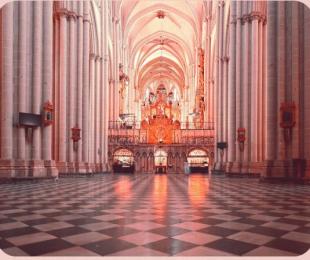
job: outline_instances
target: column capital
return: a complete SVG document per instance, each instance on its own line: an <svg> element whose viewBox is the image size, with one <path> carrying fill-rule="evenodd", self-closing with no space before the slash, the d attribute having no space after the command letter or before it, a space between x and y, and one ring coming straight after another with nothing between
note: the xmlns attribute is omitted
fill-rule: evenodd
<svg viewBox="0 0 310 260"><path fill-rule="evenodd" d="M95 59L96 58L96 54L94 53L90 53L89 55L90 59Z"/></svg>
<svg viewBox="0 0 310 260"><path fill-rule="evenodd" d="M264 26L265 25L267 24L267 17L264 17L266 18L262 21Z"/></svg>
<svg viewBox="0 0 310 260"><path fill-rule="evenodd" d="M102 59L100 55L96 55L95 57L95 61L100 61L100 59Z"/></svg>
<svg viewBox="0 0 310 260"><path fill-rule="evenodd" d="M224 7L225 5L225 1L223 0L218 2L218 7Z"/></svg>
<svg viewBox="0 0 310 260"><path fill-rule="evenodd" d="M237 20L236 16L232 16L230 22L230 24L237 24Z"/></svg>
<svg viewBox="0 0 310 260"><path fill-rule="evenodd" d="M67 15L68 19L71 19L76 20L77 18L77 14L75 12L69 11L68 10Z"/></svg>
<svg viewBox="0 0 310 260"><path fill-rule="evenodd" d="M246 23L252 21L250 19L250 15L246 14L244 15L240 18L242 26L243 25Z"/></svg>
<svg viewBox="0 0 310 260"><path fill-rule="evenodd" d="M114 22L116 24L120 23L119 22L119 18L115 16L112 17L112 22Z"/></svg>
<svg viewBox="0 0 310 260"><path fill-rule="evenodd" d="M224 62L228 62L229 61L229 57L228 56L224 56L220 59Z"/></svg>
<svg viewBox="0 0 310 260"><path fill-rule="evenodd" d="M106 62L110 61L109 60L109 55L104 55L103 60Z"/></svg>
<svg viewBox="0 0 310 260"><path fill-rule="evenodd" d="M58 18L64 17L67 18L68 16L68 10L64 8L60 8L55 12L55 16Z"/></svg>
<svg viewBox="0 0 310 260"><path fill-rule="evenodd" d="M258 20L260 23L260 21L264 21L266 19L266 15L263 14L263 13L255 11L254 11L249 14L249 19L252 23L253 20Z"/></svg>

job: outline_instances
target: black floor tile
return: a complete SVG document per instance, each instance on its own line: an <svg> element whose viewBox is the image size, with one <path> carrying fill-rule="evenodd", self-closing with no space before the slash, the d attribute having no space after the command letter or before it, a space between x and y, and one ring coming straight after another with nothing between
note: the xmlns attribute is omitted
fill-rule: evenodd
<svg viewBox="0 0 310 260"><path fill-rule="evenodd" d="M15 246L13 244L9 242L4 239L1 239L0 237L0 249L4 249L7 248Z"/></svg>
<svg viewBox="0 0 310 260"><path fill-rule="evenodd" d="M288 224L302 226L308 224L308 222L306 221L294 219L284 218L280 218L282 219L278 219L277 222L285 223Z"/></svg>
<svg viewBox="0 0 310 260"><path fill-rule="evenodd" d="M226 228L215 226L211 226L199 230L199 232L204 232L202 233L210 234L218 236L225 237L239 232L238 230L234 230Z"/></svg>
<svg viewBox="0 0 310 260"><path fill-rule="evenodd" d="M134 223L138 222L137 221L137 220L133 218L129 218L125 217L126 218L121 218L113 220L110 220L109 223L111 223L121 225L126 225Z"/></svg>
<svg viewBox="0 0 310 260"><path fill-rule="evenodd" d="M131 234L139 232L138 230L126 227L120 226L122 227L116 227L105 229L98 232L115 238L122 236Z"/></svg>
<svg viewBox="0 0 310 260"><path fill-rule="evenodd" d="M26 235L39 232L38 230L32 227L24 227L20 228L16 228L14 229L4 230L0 231L0 237L6 238L16 236Z"/></svg>
<svg viewBox="0 0 310 260"><path fill-rule="evenodd" d="M150 248L170 255L174 255L186 250L190 249L197 246L197 245L183 241L176 239L170 238L166 238L168 239L162 239L162 240L151 243L144 245L144 247Z"/></svg>
<svg viewBox="0 0 310 260"><path fill-rule="evenodd" d="M253 219L247 218L243 218L241 219L235 220L235 222L239 222L240 223L253 225L258 226L263 224L267 222L267 221Z"/></svg>
<svg viewBox="0 0 310 260"><path fill-rule="evenodd" d="M299 228L293 231L298 232L309 234L310 234L310 227L301 227Z"/></svg>
<svg viewBox="0 0 310 260"><path fill-rule="evenodd" d="M202 224L215 225L225 222L225 220L215 219L217 218L208 217L210 218L204 218L193 221L195 222L202 223Z"/></svg>
<svg viewBox="0 0 310 260"><path fill-rule="evenodd" d="M216 249L217 250L223 251L234 254L238 255L242 255L256 248L258 246L252 244L239 241L225 238L219 240L217 240L213 242L205 244L204 246Z"/></svg>
<svg viewBox="0 0 310 260"><path fill-rule="evenodd" d="M24 251L31 256L36 256L46 254L52 252L62 250L72 247L74 246L70 243L61 239L51 239L53 240L49 240L41 242L29 244L19 247Z"/></svg>
<svg viewBox="0 0 310 260"><path fill-rule="evenodd" d="M172 218L160 218L152 220L154 222L159 224L168 225L172 225L182 222L180 219Z"/></svg>
<svg viewBox="0 0 310 260"><path fill-rule="evenodd" d="M119 251L125 250L131 248L136 247L136 245L130 243L125 241L114 238L110 239L109 239L101 241L88 244L83 246L83 247L100 255L107 255L112 254Z"/></svg>
<svg viewBox="0 0 310 260"><path fill-rule="evenodd" d="M68 236L70 236L78 234L85 233L89 232L89 230L87 230L77 226L78 227L71 227L60 229L50 231L46 232L52 235L56 236L60 238Z"/></svg>
<svg viewBox="0 0 310 260"><path fill-rule="evenodd" d="M83 225L95 223L102 222L102 221L90 218L85 217L85 218L76 219L72 220L68 220L67 222L73 225Z"/></svg>
<svg viewBox="0 0 310 260"><path fill-rule="evenodd" d="M42 219L37 219L24 221L22 222L30 226L41 225L41 224L45 224L53 222L54 222L58 221L52 218L40 218Z"/></svg>
<svg viewBox="0 0 310 260"><path fill-rule="evenodd" d="M0 219L0 224L4 224L12 222L16 222L16 220L9 218L2 218L4 219Z"/></svg>
<svg viewBox="0 0 310 260"><path fill-rule="evenodd" d="M227 214L238 217L245 218L251 215L250 213L241 212L235 211L231 211L233 212L230 212Z"/></svg>
<svg viewBox="0 0 310 260"><path fill-rule="evenodd" d="M287 251L300 255L304 253L309 250L310 244L310 243L304 243L286 239L279 238L274 240L273 240L266 244L264 245L266 246L282 250Z"/></svg>
<svg viewBox="0 0 310 260"><path fill-rule="evenodd" d="M249 232L256 233L268 236L279 237L287 233L287 231L278 229L271 228L267 227L257 226L258 227L254 227L247 230Z"/></svg>
<svg viewBox="0 0 310 260"><path fill-rule="evenodd" d="M171 237L175 236L188 232L190 232L190 230L185 229L177 227L169 226L165 226L167 227L163 227L150 230L150 232L162 235L167 237Z"/></svg>

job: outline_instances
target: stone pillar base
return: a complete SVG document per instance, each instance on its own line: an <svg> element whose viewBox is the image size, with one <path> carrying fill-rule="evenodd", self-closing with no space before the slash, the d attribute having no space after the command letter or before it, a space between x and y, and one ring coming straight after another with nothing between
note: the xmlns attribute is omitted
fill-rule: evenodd
<svg viewBox="0 0 310 260"><path fill-rule="evenodd" d="M67 167L67 163L65 162L56 162L57 170L58 168L59 173L64 174L64 173L68 173Z"/></svg>
<svg viewBox="0 0 310 260"><path fill-rule="evenodd" d="M76 173L87 173L86 166L84 162L77 162L76 161L75 166Z"/></svg>
<svg viewBox="0 0 310 260"><path fill-rule="evenodd" d="M11 177L18 178L32 177L30 173L29 175L29 170L28 163L30 163L25 160L20 160L16 159L18 160L12 160L12 166L14 169L15 170L13 176Z"/></svg>
<svg viewBox="0 0 310 260"><path fill-rule="evenodd" d="M44 166L44 161L38 160L31 160L33 161L29 161L29 168L28 177L37 178L47 177L46 170Z"/></svg>
<svg viewBox="0 0 310 260"><path fill-rule="evenodd" d="M96 163L95 168L95 172L97 173L101 173L103 168L103 167L102 163Z"/></svg>
<svg viewBox="0 0 310 260"><path fill-rule="evenodd" d="M15 168L12 160L6 159L8 160L1 159L0 162L0 178L12 178L15 174Z"/></svg>
<svg viewBox="0 0 310 260"><path fill-rule="evenodd" d="M67 162L67 173L71 174L76 172L76 170L75 163L73 162Z"/></svg>
<svg viewBox="0 0 310 260"><path fill-rule="evenodd" d="M48 177L57 177L59 176L59 172L56 166L56 165L55 161L51 160L46 160L45 159L44 164L46 171L47 178Z"/></svg>
<svg viewBox="0 0 310 260"><path fill-rule="evenodd" d="M221 173L225 173L225 163L223 162L214 162L214 166L211 171L211 172L216 174Z"/></svg>
<svg viewBox="0 0 310 260"><path fill-rule="evenodd" d="M307 161L303 159L293 159L287 160L282 161L278 160L274 161L266 161L264 167L261 177L261 181L266 182L295 182L302 183L310 181L310 171Z"/></svg>
<svg viewBox="0 0 310 260"><path fill-rule="evenodd" d="M237 162L228 162L226 165L226 175L229 176L251 177L257 177L261 174L262 170L262 168L261 163Z"/></svg>
<svg viewBox="0 0 310 260"><path fill-rule="evenodd" d="M15 178L19 179L28 178L39 178L58 177L58 171L55 165L54 161L31 160L30 161L26 160L0 160L0 178Z"/></svg>

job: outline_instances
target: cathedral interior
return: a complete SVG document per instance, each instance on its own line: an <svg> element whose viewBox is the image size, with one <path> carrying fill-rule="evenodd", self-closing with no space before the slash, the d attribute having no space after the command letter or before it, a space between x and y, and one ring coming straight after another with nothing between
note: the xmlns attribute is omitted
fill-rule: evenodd
<svg viewBox="0 0 310 260"><path fill-rule="evenodd" d="M294 1L174 0L87 0L83 1L16 1L3 4L0 11L0 248L4 254L12 256L296 256L305 254L310 248L310 132L310 82L310 10L304 3Z"/></svg>

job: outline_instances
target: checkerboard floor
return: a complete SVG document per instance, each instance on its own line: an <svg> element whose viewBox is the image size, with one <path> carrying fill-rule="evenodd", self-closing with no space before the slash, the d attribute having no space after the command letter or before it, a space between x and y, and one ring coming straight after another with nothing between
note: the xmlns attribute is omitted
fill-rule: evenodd
<svg viewBox="0 0 310 260"><path fill-rule="evenodd" d="M310 248L310 189L307 185L273 184L259 183L258 179L230 178L201 175L121 175L105 174L91 177L63 178L56 182L52 180L33 182L23 182L0 185L0 248L11 256L36 256L40 255L59 256L89 256L102 255L125 256L225 256L229 255L264 256L290 256L301 255Z"/></svg>

